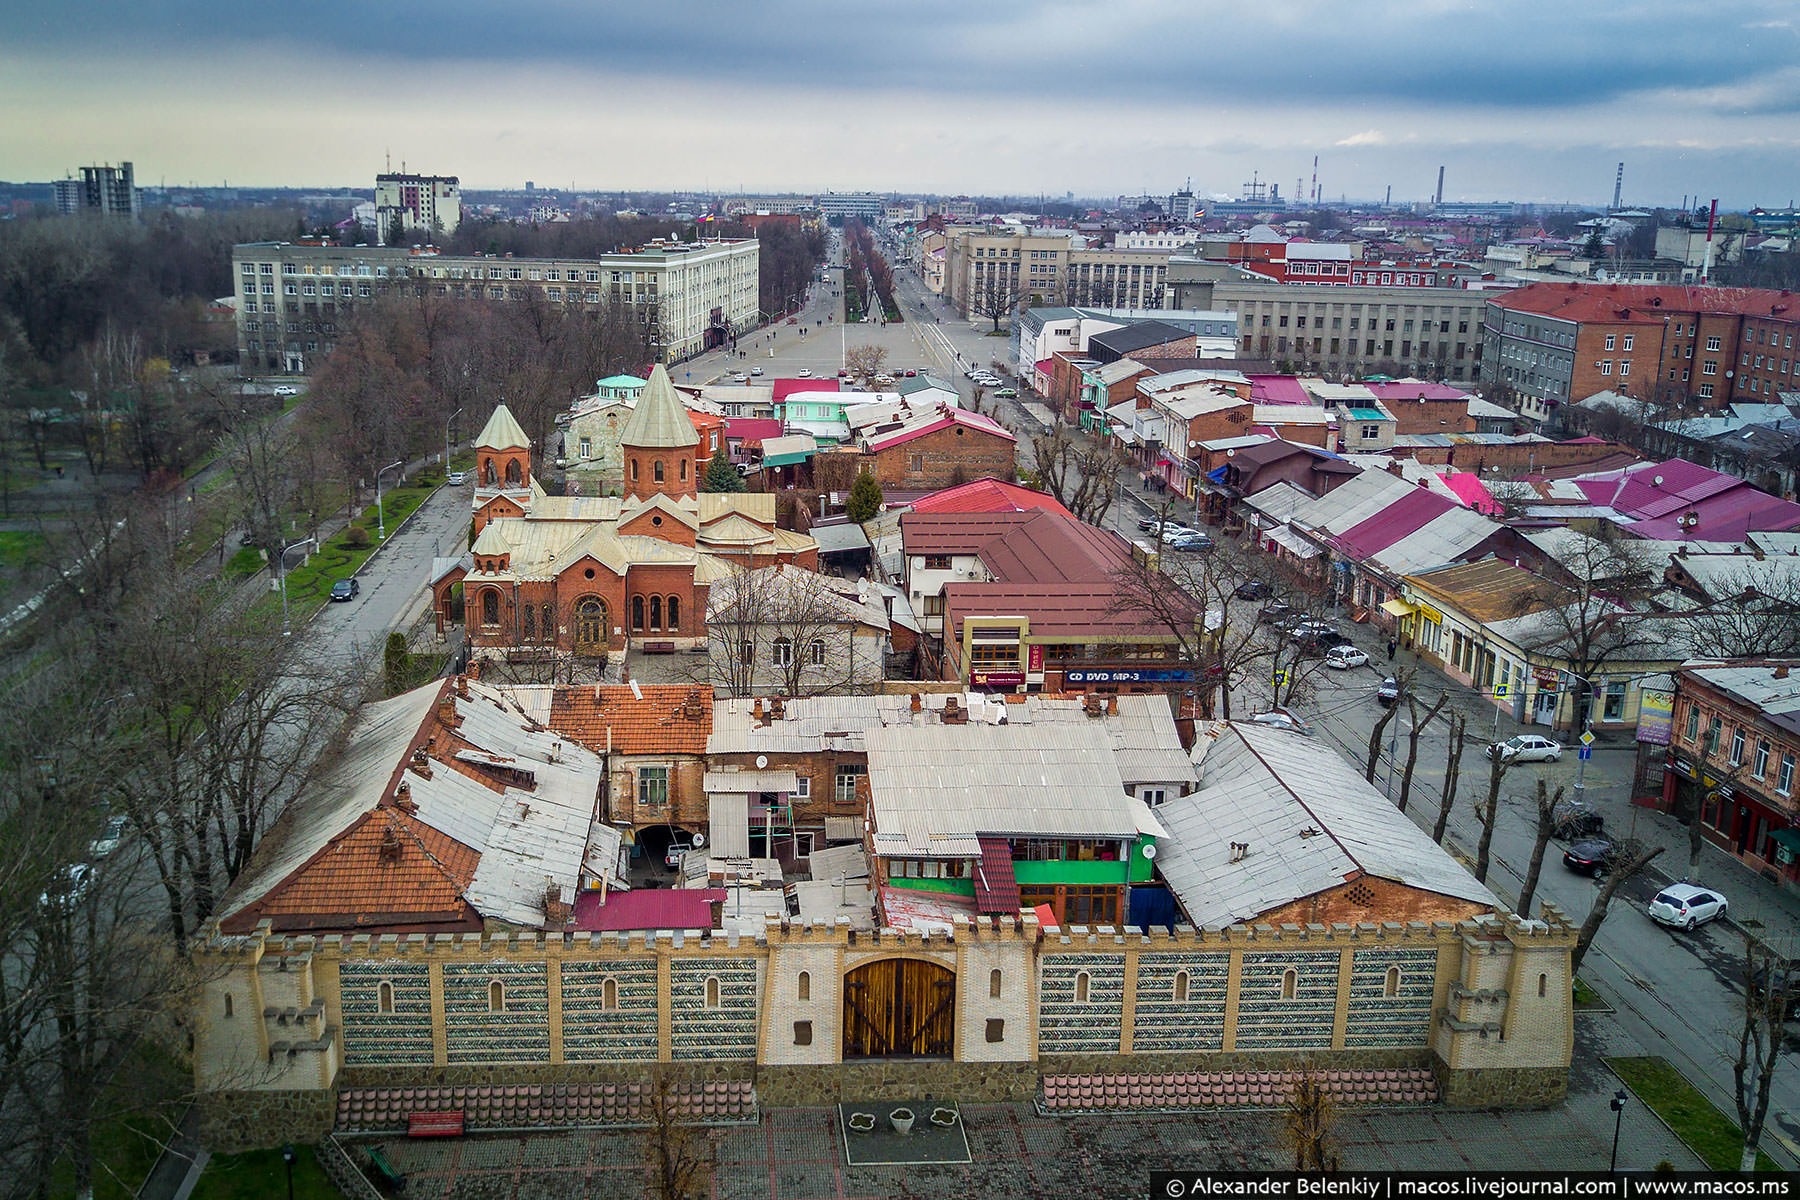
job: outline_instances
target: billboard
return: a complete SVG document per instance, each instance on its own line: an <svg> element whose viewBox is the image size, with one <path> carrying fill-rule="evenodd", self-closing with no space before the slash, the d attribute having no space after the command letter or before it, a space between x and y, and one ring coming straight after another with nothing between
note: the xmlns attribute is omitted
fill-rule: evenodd
<svg viewBox="0 0 1800 1200"><path fill-rule="evenodd" d="M1636 741L1665 746L1670 744L1673 721L1674 692L1661 690L1642 690L1640 694L1639 718L1636 730Z"/></svg>

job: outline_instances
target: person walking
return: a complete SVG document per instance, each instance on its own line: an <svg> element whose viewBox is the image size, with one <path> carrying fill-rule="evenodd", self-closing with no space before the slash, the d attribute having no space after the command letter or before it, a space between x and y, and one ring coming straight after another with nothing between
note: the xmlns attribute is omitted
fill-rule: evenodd
<svg viewBox="0 0 1800 1200"><path fill-rule="evenodd" d="M1394 660L1398 644L1397 639L1392 636L1390 636L1387 642L1387 658L1390 662Z"/></svg>

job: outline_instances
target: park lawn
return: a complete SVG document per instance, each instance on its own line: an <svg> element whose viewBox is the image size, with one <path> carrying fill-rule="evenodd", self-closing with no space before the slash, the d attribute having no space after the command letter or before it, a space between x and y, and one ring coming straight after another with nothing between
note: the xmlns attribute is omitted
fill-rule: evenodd
<svg viewBox="0 0 1800 1200"><path fill-rule="evenodd" d="M47 539L39 533L28 531L0 531L0 568L15 570L23 569L40 563L48 547Z"/></svg>
<svg viewBox="0 0 1800 1200"><path fill-rule="evenodd" d="M1740 1128L1695 1088L1663 1057L1616 1057L1604 1059L1606 1065L1714 1171L1737 1171L1740 1162L1742 1141ZM1758 1171L1780 1170L1765 1153L1758 1152Z"/></svg>
<svg viewBox="0 0 1800 1200"><path fill-rule="evenodd" d="M129 1116L101 1116L94 1125L91 1148L95 1200L133 1200L182 1115L184 1088L192 1085L177 1061L153 1045L142 1043L104 1092L101 1108L130 1109ZM74 1196L73 1175L66 1155L53 1167L50 1194L58 1198Z"/></svg>
<svg viewBox="0 0 1800 1200"><path fill-rule="evenodd" d="M194 1200L277 1200L286 1194L286 1167L279 1149L265 1149L233 1155L214 1156L208 1162L191 1195ZM317 1161L314 1149L311 1145L296 1145L297 1157L293 1173L293 1195L296 1200L342 1200L340 1193Z"/></svg>

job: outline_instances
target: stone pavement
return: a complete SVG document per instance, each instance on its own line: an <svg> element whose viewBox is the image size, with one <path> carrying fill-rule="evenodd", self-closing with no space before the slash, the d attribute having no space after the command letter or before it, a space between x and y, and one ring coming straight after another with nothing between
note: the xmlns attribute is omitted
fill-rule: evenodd
<svg viewBox="0 0 1800 1200"><path fill-rule="evenodd" d="M1101 1198L1141 1196L1154 1168L1279 1169L1286 1164L1275 1113L1057 1118L1042 1118L1027 1104L962 1106L973 1161L966 1165L846 1169L834 1109L772 1109L754 1126L712 1132L715 1166L710 1195L720 1200L1000 1200L1073 1195ZM1336 1128L1345 1169L1527 1170L1541 1168L1606 1169L1613 1130L1607 1100L1617 1083L1597 1065L1582 1091L1561 1109L1537 1112L1454 1112L1438 1109L1343 1114ZM642 1133L586 1131L562 1134L478 1137L449 1141L387 1140L383 1153L409 1177L408 1195L461 1200L528 1200L642 1195ZM1627 1106L1620 1146L1620 1166L1647 1170L1663 1158L1686 1170L1700 1164L1636 1103Z"/></svg>

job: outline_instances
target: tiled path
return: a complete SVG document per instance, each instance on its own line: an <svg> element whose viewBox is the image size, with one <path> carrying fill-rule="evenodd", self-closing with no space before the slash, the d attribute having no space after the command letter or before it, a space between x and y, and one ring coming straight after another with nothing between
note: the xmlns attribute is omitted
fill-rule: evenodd
<svg viewBox="0 0 1800 1200"><path fill-rule="evenodd" d="M974 1161L967 1165L845 1169L833 1109L784 1109L767 1112L760 1125L713 1132L712 1196L724 1200L1000 1200L1072 1196L1090 1200L1143 1195L1149 1170L1170 1167L1253 1169L1285 1166L1272 1114L1042 1118L1026 1105L965 1105L962 1109ZM1611 1116L1603 1095L1577 1095L1564 1108L1543 1112L1476 1113L1435 1110L1343 1115L1337 1128L1345 1169L1458 1169L1605 1168L1610 1148ZM472 1137L456 1141L385 1141L386 1157L410 1176L406 1195L417 1200L582 1200L643 1195L643 1135L626 1132L581 1132L534 1136ZM1628 1106L1619 1165L1646 1169L1665 1157L1685 1168L1698 1165L1639 1105Z"/></svg>

